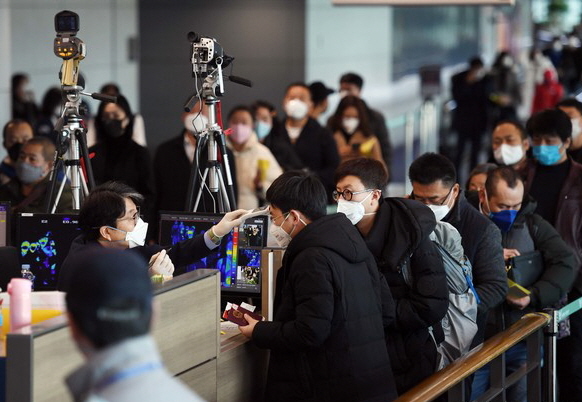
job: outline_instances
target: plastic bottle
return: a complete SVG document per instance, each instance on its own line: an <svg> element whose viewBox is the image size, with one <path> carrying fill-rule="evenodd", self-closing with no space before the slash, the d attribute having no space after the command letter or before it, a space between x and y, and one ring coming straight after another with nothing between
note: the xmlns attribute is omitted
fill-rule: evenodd
<svg viewBox="0 0 582 402"><path fill-rule="evenodd" d="M12 278L8 286L8 293L10 296L10 330L13 331L15 330L31 324L31 290L32 284L30 280L21 278Z"/></svg>

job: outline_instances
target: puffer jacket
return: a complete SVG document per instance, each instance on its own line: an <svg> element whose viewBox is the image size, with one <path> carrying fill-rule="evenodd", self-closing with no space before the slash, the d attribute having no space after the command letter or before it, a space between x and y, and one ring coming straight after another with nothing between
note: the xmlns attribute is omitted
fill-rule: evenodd
<svg viewBox="0 0 582 402"><path fill-rule="evenodd" d="M326 402L389 401L395 399L396 392L384 339L384 327L390 324L394 316L394 305L388 288L379 273L373 258L357 230L342 213L321 217L309 224L293 238L284 256L282 268L278 272L273 322L258 322L252 334L252 339L258 347L271 349L266 389L266 401L299 401Z"/></svg>

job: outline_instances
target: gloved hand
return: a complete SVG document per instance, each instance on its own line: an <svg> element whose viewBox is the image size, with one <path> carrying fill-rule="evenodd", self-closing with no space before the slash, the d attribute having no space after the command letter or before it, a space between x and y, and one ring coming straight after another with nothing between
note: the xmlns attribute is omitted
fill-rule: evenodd
<svg viewBox="0 0 582 402"><path fill-rule="evenodd" d="M167 254L165 248L163 250L155 254L150 258L149 265L148 273L150 276L157 275L169 276L173 275L174 270L174 266L171 260Z"/></svg>
<svg viewBox="0 0 582 402"><path fill-rule="evenodd" d="M223 237L229 233L233 228L242 224L242 220L240 218L249 211L243 209L239 209L234 211L226 213L219 223L213 226L213 231L215 235L219 237Z"/></svg>

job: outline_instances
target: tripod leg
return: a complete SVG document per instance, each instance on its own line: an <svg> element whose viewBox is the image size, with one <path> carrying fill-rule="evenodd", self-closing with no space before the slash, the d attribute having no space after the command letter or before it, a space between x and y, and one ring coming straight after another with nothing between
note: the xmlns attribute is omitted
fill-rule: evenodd
<svg viewBox="0 0 582 402"><path fill-rule="evenodd" d="M222 131L217 137L218 142L224 165L227 182L227 191L222 191L228 198L232 206L232 210L236 209L236 196L234 192L234 188L233 181L231 173L229 160L227 151L226 146L225 137Z"/></svg>
<svg viewBox="0 0 582 402"><path fill-rule="evenodd" d="M226 190L222 174L219 166L216 166L218 180L220 188L218 195L219 199L219 203L221 206L221 212L229 212L232 210Z"/></svg>
<svg viewBox="0 0 582 402"><path fill-rule="evenodd" d="M63 166L63 159L57 156L56 158L56 163L54 163L54 168L50 174L49 182L47 186L45 202L45 210L47 213L51 213L56 185L58 178L58 174L60 170L61 170ZM66 181L66 175L64 179Z"/></svg>
<svg viewBox="0 0 582 402"><path fill-rule="evenodd" d="M202 139L199 137L196 143L196 148L190 171L190 178L187 193L187 198L185 208L186 211L196 211L197 209L200 196L200 192L198 197L194 203L194 193L199 174L198 163L198 158L199 158ZM201 182L204 183L204 181Z"/></svg>
<svg viewBox="0 0 582 402"><path fill-rule="evenodd" d="M85 194L88 194L87 188L87 182L89 191L95 187L95 183L87 145L86 138L86 129L81 130L76 130L75 132L78 142L81 153L82 159L84 162L84 166L86 174L86 183L84 178L83 181L83 185Z"/></svg>
<svg viewBox="0 0 582 402"><path fill-rule="evenodd" d="M203 191L204 191L204 187L206 179L208 172L208 168L206 168L201 179L201 185L196 198L194 206L192 210L194 212L196 212L198 209L199 202ZM192 180L191 183L193 182Z"/></svg>
<svg viewBox="0 0 582 402"><path fill-rule="evenodd" d="M60 200L66 181L66 179L63 179L60 184L59 189L52 207L50 213L53 214L56 212L56 209ZM71 166L67 166L65 172L65 176L66 178L68 174Z"/></svg>

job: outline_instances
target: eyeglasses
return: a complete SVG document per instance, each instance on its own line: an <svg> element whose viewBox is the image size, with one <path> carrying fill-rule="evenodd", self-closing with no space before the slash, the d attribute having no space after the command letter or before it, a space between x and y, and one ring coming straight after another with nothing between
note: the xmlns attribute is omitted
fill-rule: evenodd
<svg viewBox="0 0 582 402"><path fill-rule="evenodd" d="M410 194L411 199L419 201L425 204L436 205L440 206L445 204L454 187L454 184L449 190L447 194L439 201L434 197L424 197L426 198L416 196L412 191L411 196Z"/></svg>
<svg viewBox="0 0 582 402"><path fill-rule="evenodd" d="M286 213L284 213L276 217L272 217L271 215L271 221L274 222L278 219L282 217L284 217L290 213L288 212Z"/></svg>
<svg viewBox="0 0 582 402"><path fill-rule="evenodd" d="M376 189L367 189L359 191L353 192L350 190L346 189L342 191L341 192L336 190L332 191L333 200L338 201L340 197L340 195L347 201L351 201L354 195L360 194L373 191Z"/></svg>
<svg viewBox="0 0 582 402"><path fill-rule="evenodd" d="M136 211L132 216L123 218L117 219L117 221L129 220L133 220L133 223L136 224L141 216L140 211L140 207L136 207L137 210Z"/></svg>

